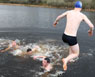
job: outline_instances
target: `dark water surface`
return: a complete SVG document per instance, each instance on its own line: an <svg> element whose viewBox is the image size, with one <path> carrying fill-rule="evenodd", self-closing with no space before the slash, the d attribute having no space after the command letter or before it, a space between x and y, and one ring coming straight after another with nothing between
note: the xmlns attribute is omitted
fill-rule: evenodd
<svg viewBox="0 0 95 77"><path fill-rule="evenodd" d="M61 57L66 56L65 53L67 53L66 51L62 49L63 48L65 48L65 44L62 42L61 37L64 31L66 19L65 18L60 21L60 22L55 29L52 25L53 23L53 22L57 16L63 12L67 11L63 9L47 8L33 7L15 6L0 5L0 42L3 40L9 40L18 39L23 42L25 42L26 45L30 43L30 44L34 44L35 43L40 44L40 41L45 43L42 43L43 47L45 47L50 50L52 46L53 48L54 46L54 51L56 51L56 53L60 54ZM74 63L68 64L68 70L64 73L63 74L58 76L58 71L60 74L60 71L64 72L62 69L62 63L59 59L60 65L55 65L54 70L53 72L49 73L50 74L49 77L95 77L95 30L93 37L89 37L87 33L87 32L89 28L87 24L83 22L82 22L80 27L78 31L78 40L80 47L80 55L79 60L78 60ZM49 76L39 75L39 73L41 73L41 69L40 71L41 62L39 61L35 61L31 58L30 57L26 58L15 56L14 56L8 52L4 52L6 53L0 53L0 77L38 77L42 76L43 77L47 77ZM87 18L91 19L92 23L95 24L95 12L86 12L82 11L89 17ZM67 48L69 47L67 46L66 46ZM60 48L61 47L61 50ZM61 52L58 52L59 51Z"/></svg>

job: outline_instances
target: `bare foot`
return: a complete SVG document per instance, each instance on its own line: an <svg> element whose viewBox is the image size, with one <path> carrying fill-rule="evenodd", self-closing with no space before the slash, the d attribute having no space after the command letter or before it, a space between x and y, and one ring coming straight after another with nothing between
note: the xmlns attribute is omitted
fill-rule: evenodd
<svg viewBox="0 0 95 77"><path fill-rule="evenodd" d="M67 68L67 63L64 58L62 60L63 64L63 68L66 72Z"/></svg>

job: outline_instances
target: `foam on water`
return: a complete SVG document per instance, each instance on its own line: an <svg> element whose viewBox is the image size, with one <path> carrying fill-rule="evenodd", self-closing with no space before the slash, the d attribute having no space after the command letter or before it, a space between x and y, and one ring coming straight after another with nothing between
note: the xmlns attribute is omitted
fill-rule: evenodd
<svg viewBox="0 0 95 77"><path fill-rule="evenodd" d="M39 46L36 52L31 55L31 57L36 56L46 56L50 58L52 63L52 64L57 65L62 65L58 62L61 61L62 58L64 54L62 53L67 53L68 49L67 51L68 47L69 46L64 45L63 47L63 45L59 45L54 43L55 41L56 40L52 40L48 39L50 40L40 41L36 43L30 43L26 45L23 45L21 46L25 52L27 49L28 48L34 48L35 46ZM5 44L7 43L11 43L9 42L13 40L10 40L6 39L8 40L4 39L0 39L0 44L1 47L3 47L4 47ZM20 49L16 49L18 50L14 50L13 52L9 52L15 56L20 56L19 53L20 55L21 51ZM42 75L46 72L41 72L33 70L30 70L30 72L36 72L35 77L37 76L37 77ZM51 76L53 76L54 77L52 73ZM1 45L2 43L2 45L4 46L2 46ZM56 75L58 74L53 74ZM41 60L40 58L39 60Z"/></svg>
<svg viewBox="0 0 95 77"><path fill-rule="evenodd" d="M15 51L11 52L14 56L17 56L18 55L19 57L22 52L20 49L16 49L18 50L13 50Z"/></svg>
<svg viewBox="0 0 95 77"><path fill-rule="evenodd" d="M34 48L35 46L39 46L35 53L32 54L31 57L38 56L46 56L50 58L53 65L61 66L62 68L62 64L60 62L64 55L65 57L67 52L68 54L68 46L66 45L60 45L55 43L55 40L47 39L49 40L40 41L36 43L30 43L26 45L22 45L21 48L22 49L24 50L22 51L26 51L28 47L29 48ZM50 76L48 77L56 77L61 74L64 73L65 73L65 72L57 70L55 70L55 73L52 73L48 74L45 72L41 72L34 70L30 70L30 72L35 72L35 77L41 76L45 74L46 76L46 77ZM4 46L9 44L7 43L9 43L13 40L5 39L0 39L0 48L4 47ZM22 53L20 49L16 50L13 52L10 53L13 54L15 56L19 56L21 55L18 55ZM88 56L93 56L93 49L92 51L91 48L89 53L84 53L81 55ZM75 59L78 60L78 58ZM43 59L38 59L41 60ZM18 41L20 41L19 39ZM24 40L23 42L25 42Z"/></svg>

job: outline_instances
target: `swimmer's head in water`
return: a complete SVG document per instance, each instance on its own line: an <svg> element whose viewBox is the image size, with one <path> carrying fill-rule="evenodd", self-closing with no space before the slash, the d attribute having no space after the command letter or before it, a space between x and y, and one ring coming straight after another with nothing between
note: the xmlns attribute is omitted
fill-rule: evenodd
<svg viewBox="0 0 95 77"><path fill-rule="evenodd" d="M48 58L43 59L47 61L47 63L50 63L50 59Z"/></svg>
<svg viewBox="0 0 95 77"><path fill-rule="evenodd" d="M75 4L75 8L82 8L82 2L81 1L77 1Z"/></svg>
<svg viewBox="0 0 95 77"><path fill-rule="evenodd" d="M17 45L15 41L12 41L12 46L16 46Z"/></svg>
<svg viewBox="0 0 95 77"><path fill-rule="evenodd" d="M27 52L33 51L29 48L28 47Z"/></svg>

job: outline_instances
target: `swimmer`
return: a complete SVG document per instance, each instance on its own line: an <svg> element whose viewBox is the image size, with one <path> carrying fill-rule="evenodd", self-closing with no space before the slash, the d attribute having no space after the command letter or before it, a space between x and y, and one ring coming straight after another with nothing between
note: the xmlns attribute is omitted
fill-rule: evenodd
<svg viewBox="0 0 95 77"><path fill-rule="evenodd" d="M34 60L38 58L42 58L42 64L43 68L47 71L51 71L52 69L53 68L51 62L50 64L50 59L48 57L42 56L36 56L35 55Z"/></svg>
<svg viewBox="0 0 95 77"><path fill-rule="evenodd" d="M16 57L17 55L20 56L18 55L22 56L27 55L31 55L36 52L39 48L39 46L35 46L35 47L31 49L32 48L29 48L25 51L22 50L24 49L20 49L20 48L15 50L13 53Z"/></svg>
<svg viewBox="0 0 95 77"><path fill-rule="evenodd" d="M82 2L81 1L77 1L75 4L75 6L74 10L67 11L57 17L53 25L54 25L55 28L56 26L57 25L59 20L65 17L67 18L67 22L66 27L64 33L62 37L63 42L67 43L69 46L69 55L65 58L62 59L63 65L63 69L66 70L67 70L67 63L73 59L78 57L79 55L79 51L80 51L78 42L77 41L77 33L79 26L82 20L83 21L84 21L89 25L90 29L88 31L88 35L91 36L93 35L94 26L91 22L87 17L87 16L80 12L82 9Z"/></svg>
<svg viewBox="0 0 95 77"><path fill-rule="evenodd" d="M16 50L18 47L19 49L20 42L19 42L15 40L13 40L8 46L8 48L4 48L6 49L0 51L1 52L5 52L11 49Z"/></svg>

